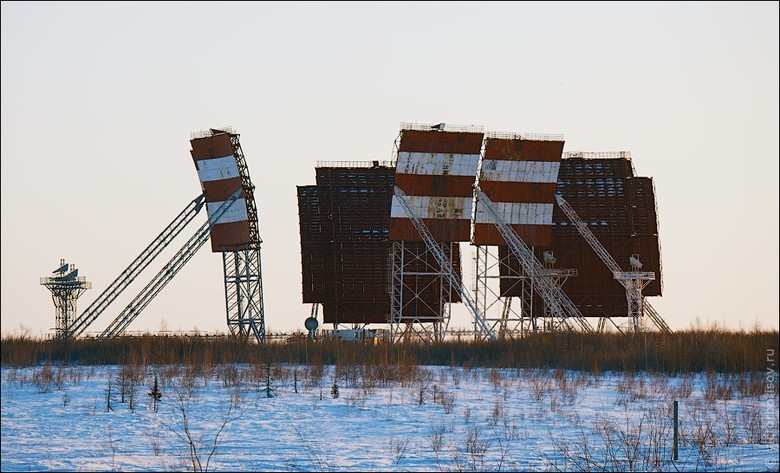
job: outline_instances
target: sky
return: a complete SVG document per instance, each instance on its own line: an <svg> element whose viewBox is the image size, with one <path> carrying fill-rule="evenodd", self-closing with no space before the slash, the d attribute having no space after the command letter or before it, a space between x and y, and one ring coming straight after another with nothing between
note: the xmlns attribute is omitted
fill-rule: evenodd
<svg viewBox="0 0 780 473"><path fill-rule="evenodd" d="M94 284L78 301L79 312L88 306L201 190L189 151L190 132L230 125L239 133L255 191L260 226L266 327L272 331L300 330L312 307L301 302L301 271L296 186L314 184L316 162L389 160L402 122L483 126L486 131L564 134L566 151L630 151L637 174L654 178L663 266L664 296L648 299L673 329L715 325L731 329L778 328L778 128L778 2L707 3L401 2L374 3L286 2L41 3L1 2L1 126L2 334L46 335L54 327L54 308L49 291L38 283L66 259ZM205 246L127 329L226 331L222 260ZM101 332L187 238L182 234L88 330ZM450 328L471 326L471 318L461 305L454 308ZM470 288L473 274L471 259L464 259L464 278Z"/></svg>

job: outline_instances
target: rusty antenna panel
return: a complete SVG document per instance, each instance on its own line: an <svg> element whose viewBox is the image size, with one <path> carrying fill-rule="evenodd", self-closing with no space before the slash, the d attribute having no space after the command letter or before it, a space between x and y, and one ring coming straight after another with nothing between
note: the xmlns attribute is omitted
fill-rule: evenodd
<svg viewBox="0 0 780 473"><path fill-rule="evenodd" d="M222 253L226 302L227 323L231 333L242 338L254 337L260 343L265 341L264 306L260 250L261 241L254 191L245 157L239 140L240 136L232 127L221 127L191 133L191 153L206 202L209 221L212 252ZM232 195L240 191L240 196L227 210L218 214L219 210Z"/></svg>
<svg viewBox="0 0 780 473"><path fill-rule="evenodd" d="M549 246L551 242L552 217L558 173L564 142L563 135L530 134L490 132L486 134L483 156L480 161L478 173L478 185L505 220L528 246ZM505 241L489 214L477 204L474 219L473 233L471 241L473 245L505 245Z"/></svg>
<svg viewBox="0 0 780 473"><path fill-rule="evenodd" d="M632 255L639 255L645 271L653 272L656 278L643 289L644 296L660 296L662 292L662 269L654 186L652 178L637 176L628 151L610 152L579 152L565 153L560 165L556 192L564 198L618 263L628 267ZM552 242L549 248L535 248L540 257L543 251L552 250L559 266L578 269L578 277L569 279L566 285L566 292L585 317L624 318L628 311L625 288L619 283L560 208L556 205L553 211ZM502 280L502 296L520 296L519 289ZM509 255L512 267L518 267ZM504 254L508 253L505 248L498 248Z"/></svg>
<svg viewBox="0 0 780 473"><path fill-rule="evenodd" d="M475 181L484 135L482 127L439 124L416 124L402 123L397 147L395 184L406 195L415 214L420 217L435 240L441 242L469 241L473 196L472 187ZM393 203L391 211L390 239L394 241L423 241L397 197L393 195Z"/></svg>
<svg viewBox="0 0 780 473"><path fill-rule="evenodd" d="M210 129L206 131L193 132L191 141L191 153L205 198L209 218L213 218L214 213L225 200L239 188L243 188L242 196L211 228L211 244L213 252L229 251L246 247L257 247L261 244L256 206L254 198L254 189L239 140L240 136L229 127L225 129Z"/></svg>
<svg viewBox="0 0 780 473"><path fill-rule="evenodd" d="M316 185L297 186L301 248L302 280L302 298L304 303L321 304L323 308L323 321L337 327L341 324L384 324L388 322L390 307L390 297L388 293L390 266L390 212L395 173L394 168L379 161L351 162L318 161L316 169ZM424 321L441 312L438 298L441 288L431 273L438 269L433 257L425 254L423 242L409 242L405 249L412 256L405 263L414 275L405 280L407 284L421 289L420 298L413 298L410 292L404 297L405 304ZM454 252L459 256L457 245L451 245ZM458 301L457 294L452 294L450 299Z"/></svg>

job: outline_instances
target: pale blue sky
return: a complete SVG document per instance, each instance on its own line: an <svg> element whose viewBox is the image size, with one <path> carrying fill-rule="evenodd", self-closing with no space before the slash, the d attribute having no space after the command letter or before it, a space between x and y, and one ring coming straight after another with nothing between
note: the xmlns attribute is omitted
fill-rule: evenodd
<svg viewBox="0 0 780 473"><path fill-rule="evenodd" d="M302 304L296 185L313 184L316 160L388 160L401 122L483 125L486 130L564 134L566 151L631 151L637 174L655 178L663 260L664 296L649 299L673 329L714 322L732 328L778 328L778 3L396 3L48 3L2 2L2 187L2 333L7 334L26 326L35 335L46 333L54 325L52 301L38 278L50 274L64 257L95 285L78 302L83 310L200 190L188 150L191 131L231 124L239 133L256 191L263 247L266 323L269 330L301 329L311 307ZM226 330L221 258L204 247L128 329L159 329L163 320L169 329ZM90 328L101 331L183 243L182 237ZM470 317L460 306L453 311L452 328L470 325ZM471 258L465 259L467 287L471 287Z"/></svg>

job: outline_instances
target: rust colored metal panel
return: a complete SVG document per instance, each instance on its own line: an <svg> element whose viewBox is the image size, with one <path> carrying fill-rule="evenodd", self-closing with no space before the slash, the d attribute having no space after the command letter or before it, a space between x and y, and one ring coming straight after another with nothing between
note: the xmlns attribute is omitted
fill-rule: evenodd
<svg viewBox="0 0 780 473"><path fill-rule="evenodd" d="M212 219L214 210L238 189L243 189L241 200L234 203L224 216L220 217L220 222L227 221L232 223L221 223L211 228L212 251L217 252L245 248L249 245L260 245L256 205L253 194L254 187L251 182L245 160L238 139L239 135L230 131L211 129L206 136L200 136L190 140L192 156L208 207L209 218ZM235 234L228 233L235 230Z"/></svg>
<svg viewBox="0 0 780 473"><path fill-rule="evenodd" d="M302 287L303 301L307 303L322 303L325 323L387 323L390 306L389 289L390 263L390 244L389 239L391 197L394 183L394 169L385 167L363 168L343 168L321 167L316 169L317 186L301 186L297 187L301 241ZM438 302L438 286L430 283L431 276L415 275L408 282L416 287L426 287L423 297L426 303L420 303L420 317L432 317L434 312L424 312L435 296ZM421 271L431 263L432 255L426 255L411 265L412 270ZM423 242L407 242L409 246L422 254L426 248ZM454 265L460 272L459 248L453 248L458 257ZM451 300L460 301L455 293Z"/></svg>
<svg viewBox="0 0 780 473"><path fill-rule="evenodd" d="M333 263L326 261L326 270L332 274L326 275L324 304L325 308L325 323L386 323L390 305L389 295L387 291L389 270L389 242L341 242L332 244ZM419 289L421 301L414 299L409 295L405 296L405 302L408 313L413 313L422 321L437 316L441 309L439 302L440 281L430 275L412 275L406 277L406 283ZM411 272L429 272L438 270L438 265L422 244L407 243L420 255L420 259L413 261L406 269ZM459 253L456 246L453 259L456 271L460 272ZM454 302L459 302L459 296L452 290L449 298Z"/></svg>
<svg viewBox="0 0 780 473"><path fill-rule="evenodd" d="M467 154L480 153L484 134L480 133L437 131L402 130L399 146L399 152L442 153L463 153Z"/></svg>
<svg viewBox="0 0 780 473"><path fill-rule="evenodd" d="M651 178L639 177L630 178L625 180L626 192L629 202L629 217L632 227L636 233L654 235L658 233L657 217L656 212L654 194L653 183Z"/></svg>
<svg viewBox="0 0 780 473"><path fill-rule="evenodd" d="M415 260L405 268L406 271L415 272L440 272L440 267L435 257L428 251L424 242L412 242L408 241L403 243L407 251L411 254L416 255ZM458 276L462 278L460 248L458 243L443 242L439 243L446 256L450 259L453 269ZM422 288L439 278L435 276L415 275L417 276L406 276L407 280L411 280L413 287ZM432 304L438 300L440 286L438 280L434 285L430 286L427 291L423 291L425 304ZM460 296L454 288L449 288L450 292L448 297L451 302L461 302ZM445 283L444 291L447 291L448 284ZM434 315L440 312L430 312L429 315ZM422 313L418 307L417 314L420 315ZM437 311L441 308L434 305Z"/></svg>
<svg viewBox="0 0 780 473"><path fill-rule="evenodd" d="M407 174L421 175L458 176L464 176L473 177L478 166L479 160L479 154L475 153L467 154L430 153L408 152L398 152L396 170L396 175Z"/></svg>
<svg viewBox="0 0 780 473"><path fill-rule="evenodd" d="M661 260L653 183L651 178L635 177L629 158L566 158L561 161L557 192L565 198L623 270L629 270L629 255L638 254L643 264L642 270L655 272L657 278L642 291L645 296L661 296L662 288ZM563 288L585 317L625 317L627 312L625 289L620 284L559 208L555 206L553 214L552 241L550 248L536 248L537 256L541 257L544 249L552 249L559 268L578 269L578 276L567 280ZM518 287L510 280L501 280L501 295L519 296ZM519 270L519 264L510 257L509 269L501 269L504 276ZM506 247L498 249L500 254L507 255Z"/></svg>
<svg viewBox="0 0 780 473"><path fill-rule="evenodd" d="M643 235L632 238L631 253L639 255L642 262L644 271L651 271L655 273L656 279L648 284L642 293L646 296L661 296L663 287L662 270L659 240L657 235Z"/></svg>
<svg viewBox="0 0 780 473"><path fill-rule="evenodd" d="M409 196L437 196L460 197L469 197L473 195L472 186L475 180L476 168L475 169L475 174L470 176L452 176L448 175L444 176L411 174L396 174L396 185Z"/></svg>
<svg viewBox="0 0 780 473"><path fill-rule="evenodd" d="M485 152L479 179L480 188L496 205L503 215L506 221L515 227L522 239L530 246L547 246L551 245L552 206L554 205L561 157L564 143L562 139L526 139L519 137L512 139L497 138L489 135L486 139ZM487 216L477 206L477 212L472 243L479 245L504 245L505 241Z"/></svg>
<svg viewBox="0 0 780 473"><path fill-rule="evenodd" d="M242 187L242 182L240 177L236 177L228 179L202 182L202 186L206 202L216 202L223 201L230 197L236 190Z"/></svg>
<svg viewBox="0 0 780 473"><path fill-rule="evenodd" d="M407 196L408 203L417 217L425 219L433 219L453 221L466 220L471 219L473 199L471 197L411 196ZM397 196L393 196L390 218L395 219L407 219L409 218L404 206Z"/></svg>
<svg viewBox="0 0 780 473"><path fill-rule="evenodd" d="M218 158L226 156L233 155L233 147L230 140L230 134L220 134L201 138L195 138L190 141L192 149L191 154L195 162L203 159Z"/></svg>
<svg viewBox="0 0 780 473"><path fill-rule="evenodd" d="M307 242L301 242L302 270L302 287L303 285L302 297L304 303L314 303L324 301L325 287L326 282L324 278L326 253L325 255L325 246L319 244Z"/></svg>
<svg viewBox="0 0 780 473"><path fill-rule="evenodd" d="M301 243L312 242L319 242L322 231L322 223L319 217L319 204L317 186L297 186L299 217Z"/></svg>
<svg viewBox="0 0 780 473"><path fill-rule="evenodd" d="M572 182L577 180L577 178L587 178L620 179L634 176L633 168L630 159L626 158L603 158L599 159L589 158L567 157L563 160L559 172L559 182ZM566 162L565 167L563 163Z"/></svg>
<svg viewBox="0 0 780 473"><path fill-rule="evenodd" d="M365 188L392 189L395 172L393 168L382 166L370 167L372 168L358 167L318 167L315 169L317 186L335 186L346 189L355 188Z"/></svg>
<svg viewBox="0 0 780 473"><path fill-rule="evenodd" d="M390 199L393 183L393 169L384 167L366 168L316 168L317 186L298 186L299 220L300 218L303 301L309 303L322 303L325 323L385 323L389 308L389 295L387 291L389 264L389 243L386 238L389 228Z"/></svg>
<svg viewBox="0 0 780 473"><path fill-rule="evenodd" d="M390 211L393 180L393 169L386 167L370 168L317 168L317 178L319 193L319 211L321 218L323 235L330 241L358 241L375 240L386 241L389 229Z"/></svg>
<svg viewBox="0 0 780 473"><path fill-rule="evenodd" d="M554 196L557 186L556 182L548 183L516 182L484 181L480 181L480 189L495 202L516 202L539 203L554 203Z"/></svg>
<svg viewBox="0 0 780 473"><path fill-rule="evenodd" d="M554 141L546 140L542 141L518 139L504 139L487 137L485 145L485 159L509 160L518 161L537 161L560 162L564 145L564 141Z"/></svg>
<svg viewBox="0 0 780 473"><path fill-rule="evenodd" d="M378 303L359 303L345 302L337 303L328 302L323 304L323 317L324 323L340 323L363 324L382 324L386 323L389 316L390 308L389 297L386 302Z"/></svg>
<svg viewBox="0 0 780 473"><path fill-rule="evenodd" d="M424 127L408 127L401 130L396 169L395 183L409 198L416 215L424 221L437 241L468 241L470 235L468 229L471 211L472 187L475 180L484 133L468 131L457 127L448 131L444 124L431 126L429 130ZM394 197L391 213L390 236L391 240L416 241L422 240L400 204Z"/></svg>
<svg viewBox="0 0 780 473"><path fill-rule="evenodd" d="M245 248L250 239L249 234L249 221L243 221L228 223L214 225L211 229L211 244L213 252L233 251Z"/></svg>
<svg viewBox="0 0 780 473"><path fill-rule="evenodd" d="M445 242L457 242L469 240L470 226L470 220L460 220L426 219L424 217L423 222L426 226L436 241ZM390 227L389 238L393 241L422 241L422 237L419 234L411 221L406 218L392 218Z"/></svg>
<svg viewBox="0 0 780 473"><path fill-rule="evenodd" d="M549 246L549 242L551 241L552 227L548 225L510 225L528 246ZM475 226L475 238L473 242L474 245L495 245L495 241L500 241L505 244L502 236L494 224L478 223Z"/></svg>

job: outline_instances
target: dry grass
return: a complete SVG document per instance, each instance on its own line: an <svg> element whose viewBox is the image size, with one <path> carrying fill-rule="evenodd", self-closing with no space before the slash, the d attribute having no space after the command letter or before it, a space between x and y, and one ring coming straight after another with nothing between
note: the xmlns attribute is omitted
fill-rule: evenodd
<svg viewBox="0 0 780 473"><path fill-rule="evenodd" d="M490 342L450 341L427 345L423 344L369 345L329 341L312 342L303 337L295 337L290 342L259 345L229 337L161 336L150 335L127 337L110 340L80 339L66 342L25 337L5 337L0 347L3 367L42 366L46 364L114 365L129 364L140 366L187 365L190 377L208 375L218 366L231 363L270 364L277 369L280 364L299 364L315 371L323 365L335 365L337 378L347 387L359 382L372 386L382 386L400 380L403 387L414 387L420 365L439 365L462 366L466 376L471 367L504 368L549 368L597 373L604 371L671 373L710 372L724 373L759 372L765 370L767 349L778 351L778 331L731 332L720 330L689 330L672 334L650 333L634 335L608 334L554 333L534 334L521 339ZM711 396L718 398L735 394L726 392L721 381L713 380ZM744 380L735 390L747 391L760 388L760 381ZM556 380L558 389L563 393L569 380ZM277 378L285 373L278 371L272 375ZM494 380L498 389L501 382Z"/></svg>

